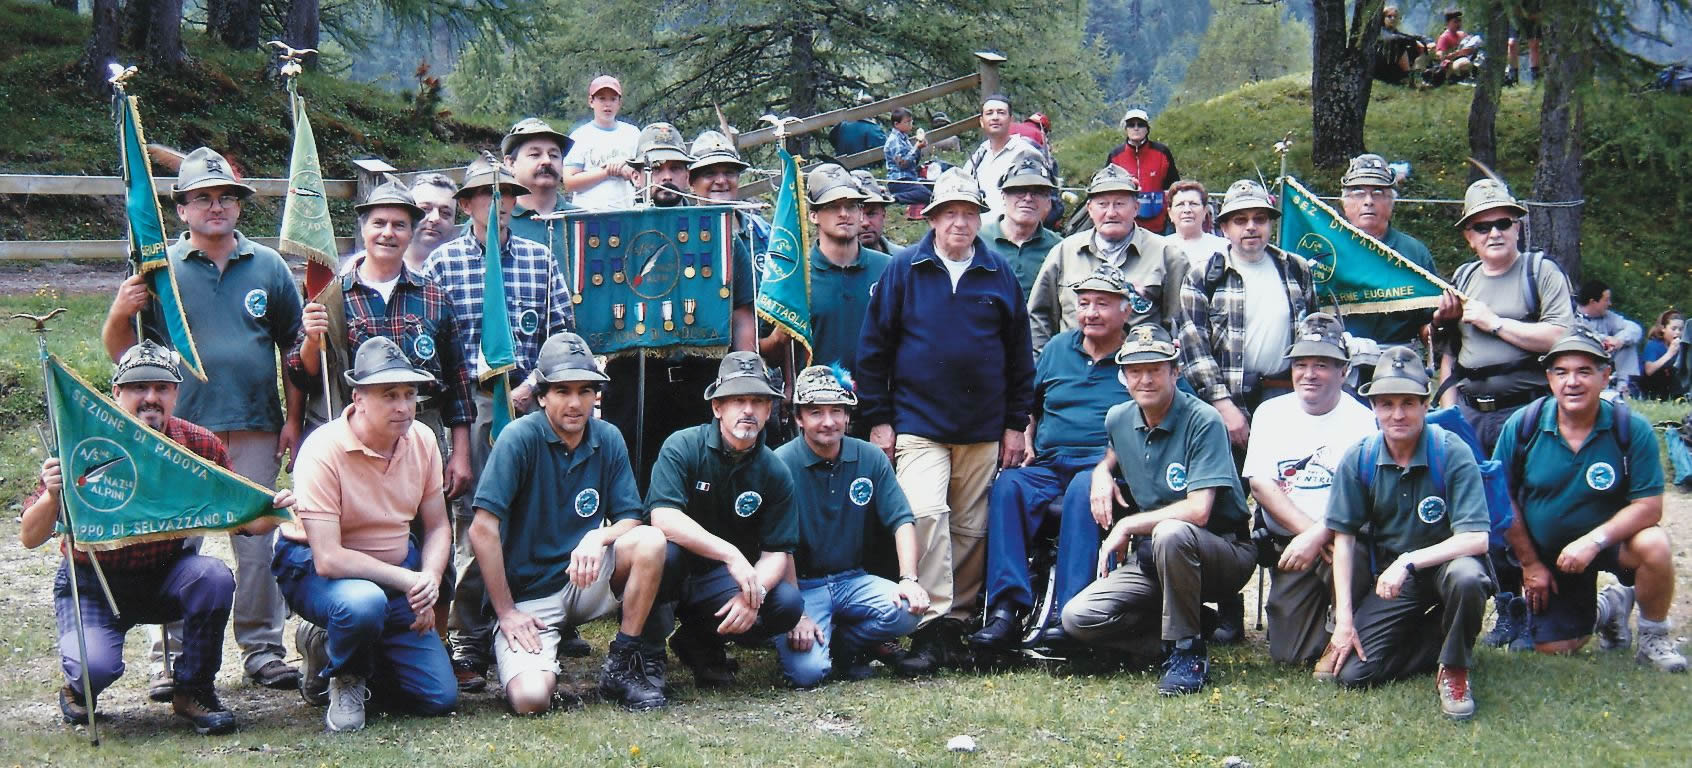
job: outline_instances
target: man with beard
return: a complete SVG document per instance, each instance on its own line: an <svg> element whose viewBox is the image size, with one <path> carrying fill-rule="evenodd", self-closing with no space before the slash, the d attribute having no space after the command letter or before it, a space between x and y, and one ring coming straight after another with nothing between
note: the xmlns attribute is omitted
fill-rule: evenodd
<svg viewBox="0 0 1692 768"><path fill-rule="evenodd" d="M439 173L426 173L416 176L410 191L416 205L424 212L415 227L414 235L405 255L406 268L421 275L427 258L437 246L458 237L456 194L459 186L450 177Z"/></svg>
<svg viewBox="0 0 1692 768"><path fill-rule="evenodd" d="M793 506L794 484L788 469L758 438L781 392L772 387L762 360L754 351L728 353L719 366L719 375L703 393L713 413L712 422L677 431L665 440L654 469L646 504L650 522L664 533L670 544L659 600L665 607L652 620L666 628L671 611L681 622L670 642L679 660L691 668L697 687L732 685L735 667L723 648L729 639L748 645L763 644L794 629L805 609L798 589L785 578L792 566L791 555L799 543L797 516ZM664 679L662 653L655 655L657 679Z"/></svg>
<svg viewBox="0 0 1692 768"><path fill-rule="evenodd" d="M982 241L1010 265L1024 296L1032 292L1039 272L1050 253L1062 240L1061 236L1043 225L1051 210L1053 193L1057 190L1056 180L1046 166L1031 158L1022 158L997 181L1005 208L996 214L989 214L980 234Z"/></svg>
<svg viewBox="0 0 1692 768"><path fill-rule="evenodd" d="M618 357L608 364L606 373L616 385L606 392L601 405L603 418L620 428L627 440L638 448L634 463L637 482L644 487L659 456L658 448L670 434L710 419L710 412L701 406L700 395L714 380L718 359L679 351L655 359L643 354ZM668 123L652 123L641 130L638 151L631 163L641 171L643 203L663 209L689 204L690 166L696 159L684 150L680 132ZM736 238L732 251L731 348L735 350L757 350L757 321L752 307L755 299L754 268L745 238ZM647 366L644 433L636 434L639 407L636 388L640 366ZM717 194L727 193L726 185L718 184Z"/></svg>
<svg viewBox="0 0 1692 768"><path fill-rule="evenodd" d="M89 716L81 686L85 672L95 698L123 674L123 635L138 623L182 622L183 631L173 669L171 702L177 715L191 721L200 734L224 734L236 729L235 717L220 702L213 686L221 662L224 632L234 597L234 580L228 567L218 558L198 554L198 538L146 541L97 553L98 563L111 587L115 605L108 606L90 555L61 543L62 560L53 592L62 669L66 682L57 695L64 722L86 725ZM172 353L148 340L130 348L121 358L113 379L112 396L117 405L147 426L227 470L231 468L223 442L206 429L174 416L181 377ZM42 463L40 488L23 506L18 539L25 548L38 547L52 535L59 517L64 481L61 459L54 457ZM276 525L275 518L265 517L243 526L238 535L268 534ZM78 649L76 612L82 613L88 668L84 671ZM272 501L277 510L293 506L292 493L283 489ZM72 603L69 579L77 579L81 604Z"/></svg>
<svg viewBox="0 0 1692 768"><path fill-rule="evenodd" d="M1052 336L1075 327L1075 295L1063 288L1084 280L1102 265L1113 266L1125 274L1131 292L1129 326L1149 321L1159 323L1173 331L1179 312L1180 289L1188 273L1187 259L1180 249L1160 235L1136 224L1140 185L1131 174L1116 165L1107 165L1094 175L1086 191L1086 209L1094 227L1064 238L1051 252L1041 267L1028 300L1034 351L1038 355Z"/></svg>
<svg viewBox="0 0 1692 768"><path fill-rule="evenodd" d="M295 454L303 428L303 395L288 377L281 377L287 410L278 399L277 353L285 355L300 332L302 303L296 283L285 261L275 250L253 242L236 229L243 207L254 190L236 179L226 158L203 146L185 157L172 193L178 217L189 229L169 250L173 279L208 380L188 378L180 385L179 416L212 431L225 445L234 471L265 487L274 485L285 455ZM245 673L251 681L269 688L291 691L299 686L299 670L284 661L285 604L268 569L272 552L271 536L231 537L236 564L237 585L233 616L234 634L243 652ZM154 305L142 276L134 275L120 286L102 331L103 346L114 361L137 342L135 315ZM170 694L166 671L160 662L151 695L166 701ZM147 338L163 338L159 329L147 329Z"/></svg>
<svg viewBox="0 0 1692 768"><path fill-rule="evenodd" d="M527 118L515 124L501 142L501 154L518 182L530 190L528 194L518 196L510 221L512 235L545 245L557 263L567 263L569 256L569 244L565 222L560 218L550 218L551 214L577 208L565 201L561 186L563 158L568 154L573 144L571 140L538 118Z"/></svg>
<svg viewBox="0 0 1692 768"><path fill-rule="evenodd" d="M888 240L885 235L887 208L896 201L887 188L867 170L859 169L852 171L852 175L866 195L862 208L863 214L860 225L858 239L862 247L892 255L904 247Z"/></svg>

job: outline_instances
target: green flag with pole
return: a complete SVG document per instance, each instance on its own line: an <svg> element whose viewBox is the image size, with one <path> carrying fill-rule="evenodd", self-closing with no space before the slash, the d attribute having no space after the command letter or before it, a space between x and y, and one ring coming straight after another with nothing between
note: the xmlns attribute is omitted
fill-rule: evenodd
<svg viewBox="0 0 1692 768"><path fill-rule="evenodd" d="M1311 266L1317 295L1336 304L1342 314L1374 313L1436 308L1444 291L1452 289L1445 281L1349 223L1334 210L1289 175L1284 178L1281 208L1280 248L1304 258Z"/></svg>
<svg viewBox="0 0 1692 768"><path fill-rule="evenodd" d="M339 271L339 263L314 133L306 113L304 99L297 94L296 78L288 77L287 84L294 130L287 195L284 204L278 249L283 254L305 259L305 297L314 301Z"/></svg>
<svg viewBox="0 0 1692 768"><path fill-rule="evenodd" d="M141 422L68 369L56 355L47 360L47 401L64 479L63 500L78 550L112 550L138 542L230 531L263 516L288 517L288 513L272 508L274 492L213 463Z"/></svg>
<svg viewBox="0 0 1692 768"><path fill-rule="evenodd" d="M487 221L483 255L483 294L480 350L486 369L478 378L485 385L492 379L491 404L494 410L491 421L490 439L497 439L502 429L515 418L510 404L508 374L515 369L515 343L510 324L502 262L500 221L501 184L498 174L498 162L489 157L488 161L495 170Z"/></svg>
<svg viewBox="0 0 1692 768"><path fill-rule="evenodd" d="M782 170L782 178L773 213L762 281L759 286L755 305L758 316L783 331L804 347L808 355L812 352L813 327L810 306L810 274L804 227L807 217L804 208L803 184L798 161L784 149L778 149Z"/></svg>

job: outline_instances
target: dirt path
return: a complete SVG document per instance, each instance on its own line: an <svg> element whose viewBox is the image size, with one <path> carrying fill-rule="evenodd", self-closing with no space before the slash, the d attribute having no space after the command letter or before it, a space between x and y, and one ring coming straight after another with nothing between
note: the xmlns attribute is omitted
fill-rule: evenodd
<svg viewBox="0 0 1692 768"><path fill-rule="evenodd" d="M127 263L120 261L80 263L54 262L8 264L0 265L0 296L24 296L47 290L57 291L61 294L82 293L112 294L129 273Z"/></svg>

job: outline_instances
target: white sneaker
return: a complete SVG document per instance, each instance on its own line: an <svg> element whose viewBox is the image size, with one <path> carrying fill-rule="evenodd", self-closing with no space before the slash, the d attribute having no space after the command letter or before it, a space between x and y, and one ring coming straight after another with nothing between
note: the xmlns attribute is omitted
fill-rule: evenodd
<svg viewBox="0 0 1692 768"><path fill-rule="evenodd" d="M1597 647L1601 651L1626 650L1632 643L1630 621L1635 603L1634 589L1613 583L1600 592L1597 599L1597 619L1595 625L1595 633L1597 637Z"/></svg>
<svg viewBox="0 0 1692 768"><path fill-rule="evenodd" d="M354 675L342 675L331 679L329 689L329 702L326 714L326 724L329 731L334 732L358 731L365 726L365 703L370 696L365 679Z"/></svg>
<svg viewBox="0 0 1692 768"><path fill-rule="evenodd" d="M1675 643L1666 632L1640 632L1638 639L1638 645L1636 653L1636 661L1642 664L1649 663L1655 666L1659 671L1672 673L1679 672L1686 672L1688 667L1685 657L1676 650Z"/></svg>

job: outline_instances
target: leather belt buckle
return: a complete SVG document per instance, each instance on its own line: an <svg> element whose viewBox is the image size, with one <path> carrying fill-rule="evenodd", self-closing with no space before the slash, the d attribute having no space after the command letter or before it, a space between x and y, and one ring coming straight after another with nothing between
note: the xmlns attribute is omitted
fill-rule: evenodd
<svg viewBox="0 0 1692 768"><path fill-rule="evenodd" d="M1471 403L1475 410L1480 412L1489 413L1498 410L1499 405L1495 396L1491 395L1481 395L1471 398Z"/></svg>

